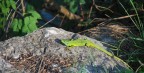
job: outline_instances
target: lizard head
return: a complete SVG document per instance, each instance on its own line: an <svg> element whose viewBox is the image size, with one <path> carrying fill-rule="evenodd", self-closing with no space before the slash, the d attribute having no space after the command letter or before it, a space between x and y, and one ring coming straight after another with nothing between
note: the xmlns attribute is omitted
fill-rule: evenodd
<svg viewBox="0 0 144 73"><path fill-rule="evenodd" d="M62 38L61 43L67 46L69 46L69 41L71 41L67 39L63 39Z"/></svg>

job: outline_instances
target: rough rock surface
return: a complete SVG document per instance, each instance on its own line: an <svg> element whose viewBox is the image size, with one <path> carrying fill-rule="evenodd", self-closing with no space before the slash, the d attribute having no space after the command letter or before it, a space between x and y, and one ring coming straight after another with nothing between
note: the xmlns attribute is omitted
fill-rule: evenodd
<svg viewBox="0 0 144 73"><path fill-rule="evenodd" d="M0 73L2 72L5 73L19 73L23 72L26 73L31 72L52 73L65 73L69 72L78 73L76 72L85 73L104 73L108 72L113 73L118 73L123 70L127 69L127 68L122 62L114 60L114 59L108 56L104 53L100 51L99 50L84 46L82 47L73 47L69 49L65 46L61 44L60 39L69 39L74 38L72 39L81 38L86 38L91 40L96 43L100 45L104 48L106 49L99 41L89 38L85 36L81 36L81 35L70 32L68 32L64 30L52 27L51 28L47 28L41 29L22 37L14 37L3 42L0 42ZM34 63L34 61L38 61L40 60L34 60L31 63L27 64L21 68L20 69L15 66L16 65L20 65L17 67L21 67L22 64L17 64L13 65L12 60L16 62L20 62L18 60L22 61L21 59L23 55L28 55L26 54L31 54L31 58L33 56L35 56L35 58L43 58L39 61L43 61L43 63L45 59L44 58L48 57L48 59L51 59L51 57L60 59L61 60L68 60L64 63L66 64L70 64L71 65L64 66L58 63L62 61L55 62L55 60L51 63L50 64L45 62L45 65L44 69L48 69L46 68L45 67L52 67L50 68L44 72L37 70L37 68L34 69L37 71L35 71L30 69L26 69L29 67L27 65ZM58 70L57 71L53 71L51 72L51 68L53 70L57 67ZM36 63L36 65L35 67L38 65ZM24 61L27 60L26 58ZM39 56L41 57L36 57ZM54 60L49 60L52 61Z"/></svg>

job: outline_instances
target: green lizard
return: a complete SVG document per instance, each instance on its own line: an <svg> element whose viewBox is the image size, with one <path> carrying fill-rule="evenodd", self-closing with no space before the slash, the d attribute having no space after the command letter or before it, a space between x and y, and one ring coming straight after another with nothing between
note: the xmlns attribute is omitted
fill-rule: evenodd
<svg viewBox="0 0 144 73"><path fill-rule="evenodd" d="M128 67L131 69L132 69L130 66L121 59L116 56L115 56L111 53L106 50L99 45L94 43L91 41L87 39L78 39L74 40L72 39L61 39L61 42L66 46L70 47L81 46L85 46L98 49L99 50L103 52L109 56L114 58L114 59L118 60L122 62Z"/></svg>

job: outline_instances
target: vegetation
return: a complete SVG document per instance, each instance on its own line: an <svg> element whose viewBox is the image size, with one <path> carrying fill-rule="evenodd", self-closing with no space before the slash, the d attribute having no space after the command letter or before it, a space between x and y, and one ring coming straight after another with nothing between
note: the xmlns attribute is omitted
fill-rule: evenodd
<svg viewBox="0 0 144 73"><path fill-rule="evenodd" d="M63 1L55 0L40 0L42 1L36 0L0 0L0 37L1 35L0 40L1 40L7 39L13 36L20 36L34 31L40 28L44 25L49 25L47 24L51 22L44 21L47 22L42 25L41 26L38 22L45 20L40 14L39 10L47 9L48 10L53 12L52 16L53 15L59 14L59 17L61 20L60 24L55 27L60 27L66 29L70 31L77 32L99 25L104 22L105 23L112 21L119 20L127 22L125 26L129 26L131 27L130 34L123 40L115 47L117 49L118 55L117 53L118 56L122 54L125 55L125 59L128 64L130 64L136 73L140 73L144 72L144 56L143 58L144 52L143 44L144 42L144 24L143 20L144 12L143 7L144 9L144 2L140 0L137 1L135 0L90 0L86 2L86 0L61 0ZM129 50L122 49L128 44L130 43L130 45L127 49ZM125 21L124 18L118 18L122 16L127 16ZM56 19L52 19L52 21L54 20ZM71 29L75 28L74 29L74 30ZM56 17L51 17L54 18ZM70 23L73 22L72 24Z"/></svg>

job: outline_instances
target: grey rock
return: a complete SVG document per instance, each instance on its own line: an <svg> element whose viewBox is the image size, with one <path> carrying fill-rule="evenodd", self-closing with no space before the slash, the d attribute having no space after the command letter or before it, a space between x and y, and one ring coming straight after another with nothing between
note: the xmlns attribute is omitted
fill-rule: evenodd
<svg viewBox="0 0 144 73"><path fill-rule="evenodd" d="M20 73L20 71L14 68L11 64L6 62L5 60L0 57L0 73Z"/></svg>
<svg viewBox="0 0 144 73"><path fill-rule="evenodd" d="M74 60L72 61L75 61L71 67L62 69L62 73L72 72L75 73L79 72L82 73L103 73L108 72L113 73L117 73L128 68L128 67L121 62L114 59L108 56L104 53L100 51L99 50L84 46L82 47L73 47L68 50L67 51L67 47L61 44L60 39L68 39L75 38L75 33L69 32L62 29L52 27L50 28L46 28L37 30L32 33L25 35L27 36L19 37L15 37L7 40L3 42L0 42L0 57L9 56L10 56L13 58L17 59L23 54L33 53L33 56L40 55L52 55L59 56L63 58L70 58ZM80 35L76 36L77 39L78 37L83 39L85 39L86 38L101 46L105 49L106 49L100 42L94 39L89 38L85 36ZM11 71L17 71L16 69L11 70L11 66L12 65L8 66ZM54 64L53 64L55 68L58 65ZM0 65L2 68L1 64L3 64L3 62L2 61ZM23 70L19 70L22 72L23 72ZM44 50L45 49L47 50Z"/></svg>

